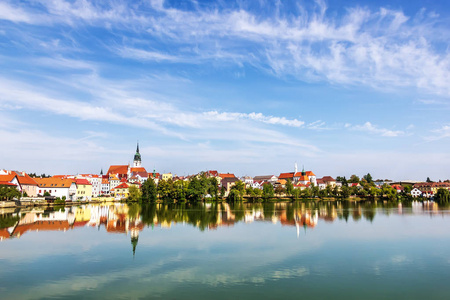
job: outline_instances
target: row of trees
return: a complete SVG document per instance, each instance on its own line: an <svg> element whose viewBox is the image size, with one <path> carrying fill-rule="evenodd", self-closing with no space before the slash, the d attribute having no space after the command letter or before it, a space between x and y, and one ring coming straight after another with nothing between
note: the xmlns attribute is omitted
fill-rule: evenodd
<svg viewBox="0 0 450 300"><path fill-rule="evenodd" d="M0 186L0 200L4 201L7 200L11 200L15 198L18 199L21 197L21 193L15 188L17 187L7 186Z"/></svg>

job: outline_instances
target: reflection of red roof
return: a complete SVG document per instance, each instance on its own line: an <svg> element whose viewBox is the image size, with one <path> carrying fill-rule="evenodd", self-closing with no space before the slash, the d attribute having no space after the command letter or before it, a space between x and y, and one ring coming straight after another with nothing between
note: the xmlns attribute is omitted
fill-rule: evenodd
<svg viewBox="0 0 450 300"><path fill-rule="evenodd" d="M0 229L0 240L2 240L10 237L10 235L7 229L8 228L4 228Z"/></svg>
<svg viewBox="0 0 450 300"><path fill-rule="evenodd" d="M56 220L54 221L38 221L34 223L16 226L16 227L12 235L15 236L20 236L27 232L28 231L34 231L38 230L43 231L67 230L69 229L69 224L67 220L62 221Z"/></svg>
<svg viewBox="0 0 450 300"><path fill-rule="evenodd" d="M74 222L73 227L81 227L86 226L89 221L79 221L77 222L78 221Z"/></svg>

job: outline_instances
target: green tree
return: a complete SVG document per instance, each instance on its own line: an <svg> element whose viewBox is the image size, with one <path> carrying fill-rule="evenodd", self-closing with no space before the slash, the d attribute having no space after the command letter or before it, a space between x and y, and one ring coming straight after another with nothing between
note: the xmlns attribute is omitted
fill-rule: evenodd
<svg viewBox="0 0 450 300"><path fill-rule="evenodd" d="M208 185L209 183L208 189L208 193L212 196L213 196L215 200L218 200L218 194L219 190L218 185L218 181L216 177L210 177L208 180Z"/></svg>
<svg viewBox="0 0 450 300"><path fill-rule="evenodd" d="M372 177L370 173L366 173L368 174L363 176L363 178L368 182L366 183L372 184L373 182L373 181Z"/></svg>
<svg viewBox="0 0 450 300"><path fill-rule="evenodd" d="M271 183L265 183L263 186L263 190L262 195L264 200L267 200L274 197L274 189Z"/></svg>
<svg viewBox="0 0 450 300"><path fill-rule="evenodd" d="M51 194L50 193L46 191L47 192L44 192L43 196L46 197L51 196Z"/></svg>
<svg viewBox="0 0 450 300"><path fill-rule="evenodd" d="M430 178L431 177L427 177L426 181L427 183L431 183L432 182Z"/></svg>
<svg viewBox="0 0 450 300"><path fill-rule="evenodd" d="M278 184L274 191L274 193L278 195L278 196L282 196L285 192L285 188L282 187L281 184L279 186Z"/></svg>
<svg viewBox="0 0 450 300"><path fill-rule="evenodd" d="M142 194L141 198L144 203L152 202L156 202L157 198L157 188L155 183L153 179L152 178L148 178L143 184L141 190L142 190Z"/></svg>
<svg viewBox="0 0 450 300"><path fill-rule="evenodd" d="M11 186L0 186L0 200L11 200L15 198L20 199L21 195L21 194L15 187Z"/></svg>
<svg viewBox="0 0 450 300"><path fill-rule="evenodd" d="M227 198L228 201L231 202L241 201L242 199L241 195L240 194L238 189L231 189L229 194Z"/></svg>
<svg viewBox="0 0 450 300"><path fill-rule="evenodd" d="M342 198L345 199L349 198L350 194L350 188L347 186L343 185L341 189L341 192L340 193Z"/></svg>
<svg viewBox="0 0 450 300"><path fill-rule="evenodd" d="M358 183L360 182L360 178L356 175L353 174L348 181L350 183Z"/></svg>
<svg viewBox="0 0 450 300"><path fill-rule="evenodd" d="M192 177L188 185L187 189L187 193L186 197L188 201L195 202L202 201L204 197L204 192L201 180L194 176L195 177Z"/></svg>
<svg viewBox="0 0 450 300"><path fill-rule="evenodd" d="M449 190L443 188L439 188L437 191L435 196L434 197L435 201L440 204L446 204L449 202L450 198L450 194Z"/></svg>
<svg viewBox="0 0 450 300"><path fill-rule="evenodd" d="M288 179L285 186L286 192L286 193L288 196L292 196L294 188L292 183L290 179Z"/></svg>
<svg viewBox="0 0 450 300"><path fill-rule="evenodd" d="M174 200L170 198L172 192L172 188L173 182L170 178L170 180L160 180L157 187L157 191L160 198L165 201Z"/></svg>
<svg viewBox="0 0 450 300"><path fill-rule="evenodd" d="M142 194L138 187L131 185L129 188L128 202L129 201L137 201L141 200Z"/></svg>

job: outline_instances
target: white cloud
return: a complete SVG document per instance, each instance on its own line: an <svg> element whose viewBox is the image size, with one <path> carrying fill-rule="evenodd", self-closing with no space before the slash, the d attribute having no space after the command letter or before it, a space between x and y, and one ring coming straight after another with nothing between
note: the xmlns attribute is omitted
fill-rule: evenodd
<svg viewBox="0 0 450 300"><path fill-rule="evenodd" d="M437 129L431 130L431 134L424 139L427 141L434 141L443 139L448 138L450 138L450 125L443 125L441 128Z"/></svg>
<svg viewBox="0 0 450 300"><path fill-rule="evenodd" d="M397 137L405 134L405 132L403 131L399 131L389 130L384 128L380 128L374 125L369 122L367 122L362 125L345 126L348 128L352 130L367 132L373 134L379 135L387 137Z"/></svg>

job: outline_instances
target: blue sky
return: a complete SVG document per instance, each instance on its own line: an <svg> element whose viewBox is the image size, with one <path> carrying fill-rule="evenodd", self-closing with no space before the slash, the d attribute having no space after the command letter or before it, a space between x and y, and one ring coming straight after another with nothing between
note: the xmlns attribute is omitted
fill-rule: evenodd
<svg viewBox="0 0 450 300"><path fill-rule="evenodd" d="M0 168L57 174L95 172L112 164L125 164L132 161L136 142L140 141L143 165L148 169L185 175L211 169L243 175L258 175L292 171L295 162L321 176L332 176L370 173L377 178L425 180L427 176L434 180L450 178L450 105L449 4L445 1L214 1L68 1L58 0L10 1L0 0L0 135L3 145L0 150Z"/></svg>

